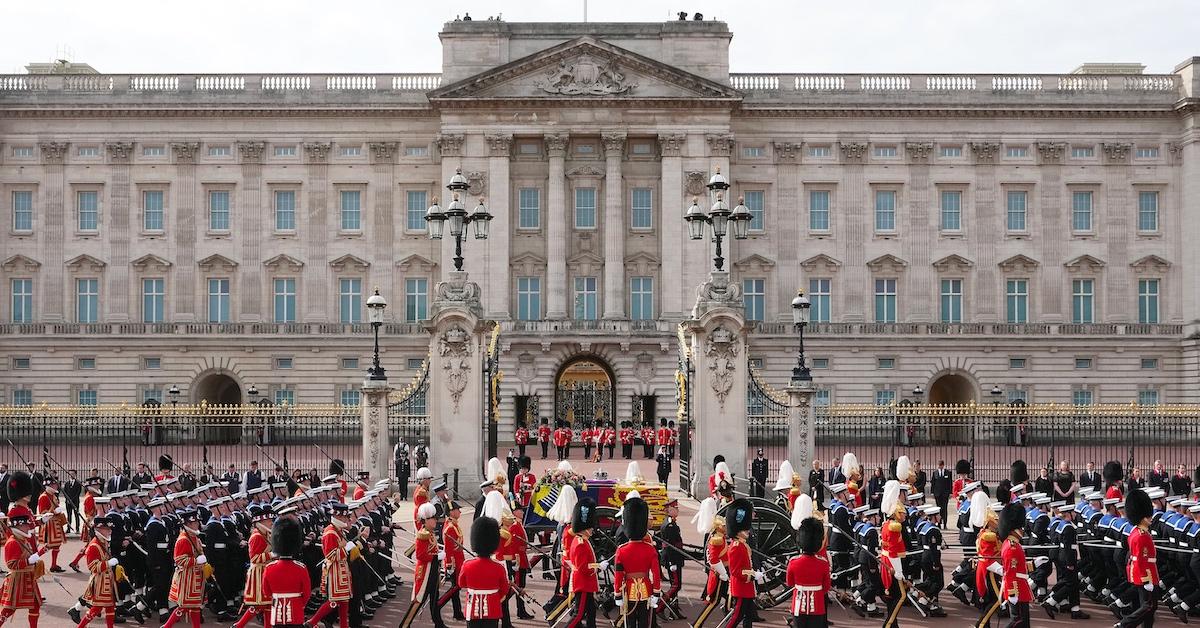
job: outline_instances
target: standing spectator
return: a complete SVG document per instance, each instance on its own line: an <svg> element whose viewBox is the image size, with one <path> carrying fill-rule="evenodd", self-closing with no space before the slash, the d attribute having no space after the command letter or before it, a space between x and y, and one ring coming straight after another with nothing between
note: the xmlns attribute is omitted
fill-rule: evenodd
<svg viewBox="0 0 1200 628"><path fill-rule="evenodd" d="M281 466L276 465L272 475L268 477L267 481L269 484L286 483L289 479L287 474Z"/></svg>
<svg viewBox="0 0 1200 628"><path fill-rule="evenodd" d="M241 488L241 476L236 471L236 466L231 463L228 467L227 471L220 479L221 482L225 484L229 493L232 494L240 492Z"/></svg>
<svg viewBox="0 0 1200 628"><path fill-rule="evenodd" d="M921 461L918 459L914 461L912 469L916 475L913 484L913 493L924 493L927 482L927 474L922 468Z"/></svg>
<svg viewBox="0 0 1200 628"><path fill-rule="evenodd" d="M872 508L879 508L881 503L882 498L883 488L886 482L886 478L881 467L876 467L874 472L868 483L868 488L869 503Z"/></svg>
<svg viewBox="0 0 1200 628"><path fill-rule="evenodd" d="M129 490L131 484L127 473L127 469L123 468L112 475L105 484L104 493L109 494Z"/></svg>
<svg viewBox="0 0 1200 628"><path fill-rule="evenodd" d="M1039 475L1034 482L1034 491L1042 493L1049 496L1053 494L1053 482L1049 475L1049 470L1046 466L1039 469Z"/></svg>
<svg viewBox="0 0 1200 628"><path fill-rule="evenodd" d="M322 484L321 477L318 473L317 468L311 468L308 474L307 479L309 486L314 489L320 487Z"/></svg>
<svg viewBox="0 0 1200 628"><path fill-rule="evenodd" d="M945 530L948 511L948 505L953 481L951 471L945 467L945 460L939 460L930 483L930 488L935 498L935 502L939 509L941 514L940 527Z"/></svg>
<svg viewBox="0 0 1200 628"><path fill-rule="evenodd" d="M139 487L145 484L150 484L154 483L154 476L150 472L146 463L141 461L137 466L137 472L133 475L132 480L133 485Z"/></svg>
<svg viewBox="0 0 1200 628"><path fill-rule="evenodd" d="M243 476L241 484L243 490L248 491L259 488L263 483L263 477L257 461L251 461L249 469ZM231 464L231 469L234 467ZM232 493L237 491L230 491Z"/></svg>
<svg viewBox="0 0 1200 628"><path fill-rule="evenodd" d="M821 463L819 459L812 460L812 469L808 476L809 495L813 498L814 503L817 510L821 511L825 511L825 485L823 481L823 472L821 468Z"/></svg>
<svg viewBox="0 0 1200 628"><path fill-rule="evenodd" d="M835 458L836 459L831 459L829 473L829 480L827 484L832 485L842 483L846 483L847 479L841 469L840 460Z"/></svg>
<svg viewBox="0 0 1200 628"><path fill-rule="evenodd" d="M1187 474L1185 465L1179 464L1174 475L1171 479L1170 486L1172 495L1187 496L1191 489L1191 479Z"/></svg>
<svg viewBox="0 0 1200 628"><path fill-rule="evenodd" d="M1140 467L1133 467L1127 480L1127 489L1125 494L1127 494L1135 489L1142 489L1145 485L1145 481L1141 474Z"/></svg>
<svg viewBox="0 0 1200 628"><path fill-rule="evenodd" d="M78 530L80 522L79 513L80 498L82 490L82 486L78 479L75 470L68 470L68 476L62 487L62 493L64 497L68 520L68 531Z"/></svg>
<svg viewBox="0 0 1200 628"><path fill-rule="evenodd" d="M1155 460L1151 471L1148 478L1148 487L1162 488L1165 493L1170 493L1170 484L1171 478L1170 473L1165 470L1165 466L1161 460Z"/></svg>
<svg viewBox="0 0 1200 628"><path fill-rule="evenodd" d="M9 509L9 501L7 488L7 483L10 478L9 468L7 463L0 463L0 490L0 512L7 513Z"/></svg>
<svg viewBox="0 0 1200 628"><path fill-rule="evenodd" d="M410 453L408 445L402 438L395 447L393 453L395 468L397 479L397 490L402 501L407 501L408 497L408 481L411 474L411 464Z"/></svg>
<svg viewBox="0 0 1200 628"><path fill-rule="evenodd" d="M656 457L656 468L657 474L660 484L666 485L671 471L672 462L666 445L660 445Z"/></svg>
<svg viewBox="0 0 1200 628"><path fill-rule="evenodd" d="M1074 475L1067 460L1062 460L1059 465L1059 469L1054 478L1055 485L1054 490L1054 496L1059 500L1072 504L1075 502L1076 485Z"/></svg>
<svg viewBox="0 0 1200 628"><path fill-rule="evenodd" d="M179 479L181 490L186 491L191 491L195 489L197 485L197 478L190 463L186 463L182 465L181 472ZM206 485L210 479L216 479L212 472L211 464L206 467L207 477L204 482Z"/></svg>
<svg viewBox="0 0 1200 628"><path fill-rule="evenodd" d="M1089 461L1086 466L1085 472L1080 476L1079 485L1082 492L1085 488L1089 492L1096 491L1100 491L1103 485L1103 481L1098 472L1096 471L1094 462Z"/></svg>

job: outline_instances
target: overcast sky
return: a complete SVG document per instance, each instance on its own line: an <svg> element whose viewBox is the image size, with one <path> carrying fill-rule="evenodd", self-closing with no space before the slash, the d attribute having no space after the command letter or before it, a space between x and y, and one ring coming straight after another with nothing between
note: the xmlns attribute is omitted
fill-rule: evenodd
<svg viewBox="0 0 1200 628"><path fill-rule="evenodd" d="M726 21L733 32L730 69L736 72L1067 72L1083 62L1141 62L1153 73L1170 72L1176 64L1200 52L1200 0L905 0L846 2L803 0L589 0L588 21L662 21L681 9ZM401 0L106 0L0 0L0 72L23 72L24 64L65 55L109 73L260 72L439 72L441 52L437 33L444 22L468 11L475 20L501 13L505 21L582 21L585 0L451 0L446 2Z"/></svg>

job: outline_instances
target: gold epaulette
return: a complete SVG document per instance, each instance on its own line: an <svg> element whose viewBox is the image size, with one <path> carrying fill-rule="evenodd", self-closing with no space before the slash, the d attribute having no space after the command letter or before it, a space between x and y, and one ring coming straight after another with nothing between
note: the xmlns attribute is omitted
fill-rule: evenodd
<svg viewBox="0 0 1200 628"><path fill-rule="evenodd" d="M417 539L422 540L428 540L432 538L432 534L429 530L423 529L418 531L415 535Z"/></svg>
<svg viewBox="0 0 1200 628"><path fill-rule="evenodd" d="M709 544L713 546L718 546L724 544L725 540L723 535L719 533L713 533L710 537Z"/></svg>
<svg viewBox="0 0 1200 628"><path fill-rule="evenodd" d="M890 521L888 524L888 529L892 532L900 532L903 527L899 522L895 521Z"/></svg>
<svg viewBox="0 0 1200 628"><path fill-rule="evenodd" d="M505 529L500 529L500 535L505 542L509 541L512 537L512 533Z"/></svg>
<svg viewBox="0 0 1200 628"><path fill-rule="evenodd" d="M996 533L990 530L985 530L981 535L980 533L979 540L982 542L988 542L995 543L998 539Z"/></svg>

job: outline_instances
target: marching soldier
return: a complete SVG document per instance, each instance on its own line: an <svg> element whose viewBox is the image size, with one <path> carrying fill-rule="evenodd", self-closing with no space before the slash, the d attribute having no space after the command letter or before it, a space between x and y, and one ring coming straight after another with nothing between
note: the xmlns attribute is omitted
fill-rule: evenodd
<svg viewBox="0 0 1200 628"><path fill-rule="evenodd" d="M399 628L407 628L412 625L422 606L428 601L430 608L430 615L435 628L446 628L438 607L438 591L441 574L440 567L447 554L440 547L434 532L437 524L436 508L431 504L423 504L418 511L416 523L420 527L416 534L414 560L414 570L413 587L410 606L401 623Z"/></svg>
<svg viewBox="0 0 1200 628"><path fill-rule="evenodd" d="M1108 461L1103 468L1103 475L1107 488L1105 492L1105 498L1121 500L1123 496L1123 492L1121 488L1124 478L1123 468L1120 462L1116 461Z"/></svg>
<svg viewBox="0 0 1200 628"><path fill-rule="evenodd" d="M352 500L357 501L362 500L370 486L370 470L361 470L357 474Z"/></svg>
<svg viewBox="0 0 1200 628"><path fill-rule="evenodd" d="M880 514L887 517L880 531L879 570L887 604L887 614L882 627L889 628L899 626L898 615L907 596L906 576L902 565L907 552L907 546L905 538L905 525L906 513L904 505L900 500L901 486L899 480L889 480L885 485L881 502Z"/></svg>
<svg viewBox="0 0 1200 628"><path fill-rule="evenodd" d="M645 419L640 433L643 447L643 457L650 460L653 456L653 450L655 443L656 432L653 428L651 421Z"/></svg>
<svg viewBox="0 0 1200 628"><path fill-rule="evenodd" d="M635 434L630 421L622 421L619 433L619 438L622 448L622 455L624 459L632 459Z"/></svg>
<svg viewBox="0 0 1200 628"><path fill-rule="evenodd" d="M589 497L584 497L576 503L572 517L571 528L574 539L570 552L569 561L571 566L570 593L575 599L575 607L573 618L568 624L568 628L595 628L596 602L595 596L599 591L598 575L607 571L609 564L607 560L598 561L590 541L597 521L596 503Z"/></svg>
<svg viewBox="0 0 1200 628"><path fill-rule="evenodd" d="M171 539L177 532L172 529L173 524L164 512L167 502L166 498L157 498L149 502L151 516L144 528L145 547L148 553L146 558L148 582L147 603L151 613L157 610L159 623L165 622L167 618L167 603L173 564Z"/></svg>
<svg viewBox="0 0 1200 628"><path fill-rule="evenodd" d="M698 511L692 520L697 526L697 532L707 536L705 547L705 561L708 565L708 576L702 599L706 601L706 605L693 623L693 628L701 628L719 603L726 598L729 578L727 544L725 536L725 520L717 517L718 506L715 498L709 497L702 502Z"/></svg>
<svg viewBox="0 0 1200 628"><path fill-rule="evenodd" d="M614 457L614 453L616 441L616 436L615 423L612 421L608 421L602 435L602 441L603 445L608 451L608 457L611 461Z"/></svg>
<svg viewBox="0 0 1200 628"><path fill-rule="evenodd" d="M523 458L526 454L526 449L529 439L529 431L524 421L523 420L518 422L514 436L514 442L518 449L519 457Z"/></svg>
<svg viewBox="0 0 1200 628"><path fill-rule="evenodd" d="M304 611L311 594L311 584L307 569L300 559L303 532L296 516L294 506L281 510L270 531L271 550L277 557L262 570L262 596L270 602L270 618L264 625L274 628L299 628L304 626Z"/></svg>
<svg viewBox="0 0 1200 628"><path fill-rule="evenodd" d="M664 508L665 514L663 521L658 533L658 537L661 544L660 551L660 563L667 571L668 586L663 596L663 605L657 610L660 614L666 612L669 607L675 616L681 616L677 604L677 598L682 585L682 574L685 561L684 547L681 530L678 524L679 506L677 499L669 499Z"/></svg>
<svg viewBox="0 0 1200 628"><path fill-rule="evenodd" d="M506 598L509 590L508 576L501 564L492 558L501 541L499 523L489 517L476 517L471 528L471 544L476 557L464 563L458 574L457 585L467 591L466 616L469 628L498 628L501 618L502 600Z"/></svg>
<svg viewBox="0 0 1200 628"><path fill-rule="evenodd" d="M1056 506L1057 515L1051 522L1049 529L1050 542L1060 548L1051 552L1051 556L1055 564L1057 577L1056 582L1050 593L1041 603L1046 612L1061 612L1063 605L1069 605L1072 619L1081 620L1091 617L1080 609L1080 583L1078 567L1079 562L1077 540L1078 531L1074 522L1076 505L1067 503Z"/></svg>
<svg viewBox="0 0 1200 628"><path fill-rule="evenodd" d="M171 628L179 620L188 617L193 628L199 628L201 620L201 611L204 601L204 583L212 575L212 569L201 547L200 536L200 525L197 510L189 508L179 513L182 527L175 542L173 554L175 568L168 597L169 601L178 605L168 618L163 628Z"/></svg>
<svg viewBox="0 0 1200 628"><path fill-rule="evenodd" d="M1118 626L1141 626L1152 627L1157 606L1161 584L1157 562L1157 551L1149 527L1153 513L1151 500L1142 489L1132 490L1125 502L1125 512L1127 521L1135 527L1128 536L1128 562L1126 568L1126 581L1135 588L1137 596L1132 611L1119 622Z"/></svg>
<svg viewBox="0 0 1200 628"><path fill-rule="evenodd" d="M444 571L450 586L436 602L439 609L451 602L454 619L461 622L464 618L461 600L459 595L461 588L457 583L465 558L465 539L459 523L461 512L461 507L456 501L449 501L446 506L447 517L442 528L442 538L445 549Z"/></svg>
<svg viewBox="0 0 1200 628"><path fill-rule="evenodd" d="M88 605L89 609L77 623L78 628L83 628L103 612L107 628L112 628L115 620L116 604L116 577L114 569L121 570L117 558L110 556L108 542L111 534L112 520L103 515L92 519L94 535L85 549L86 562L90 575L81 599L82 603Z"/></svg>
<svg viewBox="0 0 1200 628"><path fill-rule="evenodd" d="M924 614L933 617L945 617L946 613L938 601L938 596L945 584L944 569L942 562L942 547L943 541L941 523L941 508L937 505L927 505L920 507L925 516L916 526L915 530L921 551L920 560L920 569L922 576L922 582L913 586L919 590L922 597L921 602L924 608Z"/></svg>
<svg viewBox="0 0 1200 628"><path fill-rule="evenodd" d="M584 448L585 460L593 460L592 450L596 440L595 435L597 429L592 422L587 422L580 432L580 439Z"/></svg>
<svg viewBox="0 0 1200 628"><path fill-rule="evenodd" d="M676 455L676 448L679 438L679 431L674 421L672 420L668 422L668 427L670 431L670 439L668 445L668 453L673 459Z"/></svg>
<svg viewBox="0 0 1200 628"><path fill-rule="evenodd" d="M786 584L793 589L792 602L790 608L791 624L792 628L824 628L828 625L825 602L832 586L829 563L818 556L826 541L824 527L820 520L810 517L802 519L797 526L793 515L793 527L797 528L797 544L801 553L789 560L786 573Z"/></svg>
<svg viewBox="0 0 1200 628"><path fill-rule="evenodd" d="M533 493L537 484L537 478L531 471L532 462L529 456L522 456L520 460L519 471L513 479L512 484L512 491L518 503L523 507L528 507L531 505Z"/></svg>
<svg viewBox="0 0 1200 628"><path fill-rule="evenodd" d="M350 513L347 505L335 500L329 507L329 523L322 532L320 544L324 559L324 566L321 578L321 587L325 600L308 623L315 626L327 615L335 610L338 614L340 628L349 628L349 603L352 596L350 561L358 555L358 549L353 541L349 541L344 537L345 531L350 526ZM432 505L425 504L432 510Z"/></svg>
<svg viewBox="0 0 1200 628"><path fill-rule="evenodd" d="M253 528L248 544L249 568L244 586L242 599L245 610L235 625L236 628L244 628L253 618L260 617L264 619L264 625L270 625L266 620L271 607L271 598L266 595L263 586L263 576L266 568L270 561L270 536L274 514L271 505L251 505L250 512Z"/></svg>
<svg viewBox="0 0 1200 628"><path fill-rule="evenodd" d="M418 512L421 506L429 501L429 490L432 479L432 474L429 468L425 467L420 467L417 471L416 476L417 484L414 490L413 499L413 519L415 523L418 519Z"/></svg>
<svg viewBox="0 0 1200 628"><path fill-rule="evenodd" d="M970 506L970 525L978 531L976 542L976 594L984 613L976 624L976 628L986 628L990 623L991 618L999 611L1001 604L1005 601L999 579L1003 577L1003 569L1001 561L1001 541L997 533L998 515L986 494L979 492L972 495ZM998 503L994 506L1003 506Z"/></svg>
<svg viewBox="0 0 1200 628"><path fill-rule="evenodd" d="M27 505L34 489L31 476L23 471L16 471L9 476L5 487L11 504L7 514L9 534L3 548L3 559L8 572L0 588L0 625L4 624L18 610L27 609L29 628L37 628L42 598L37 581L46 571L34 537L35 517Z"/></svg>
<svg viewBox="0 0 1200 628"><path fill-rule="evenodd" d="M39 542L44 550L49 550L51 558L49 572L56 573L64 573L64 569L58 565L58 555L66 539L65 526L67 522L65 507L59 500L59 479L51 474L44 482L44 490L38 498L38 506L37 510L38 518L42 521L39 533Z"/></svg>
<svg viewBox="0 0 1200 628"><path fill-rule="evenodd" d="M767 478L769 472L767 459L762 448L758 448L756 458L750 463L750 475L752 479L750 487L750 493L751 497L764 497ZM787 478L790 483L792 473L788 473ZM670 432L667 428L667 438L670 439ZM784 477L781 469L780 478ZM663 442L660 437L660 443ZM790 469L790 462L788 466Z"/></svg>
<svg viewBox="0 0 1200 628"><path fill-rule="evenodd" d="M531 569L527 548L529 541L523 522L524 515L526 506L515 500L507 518L502 518L501 527L508 526L502 533L503 543L500 551L508 564L510 579L520 591L514 590L516 595L517 615L519 619L529 620L535 617L526 610L525 599L520 593L526 586L528 573ZM507 599L503 604L507 612ZM507 537L503 536L505 532L509 533Z"/></svg>
<svg viewBox="0 0 1200 628"><path fill-rule="evenodd" d="M660 565L657 554L648 534L649 520L649 506L641 497L632 497L624 501L621 525L628 541L617 548L614 559L614 594L626 628L649 628L652 624L652 616L661 598Z"/></svg>
<svg viewBox="0 0 1200 628"><path fill-rule="evenodd" d="M761 571L753 568L749 539L750 529L754 514L754 507L748 499L736 499L726 508L725 515L726 528L731 538L728 548L728 562L730 610L723 626L730 628L741 624L743 628L751 628L755 620L754 601L757 595L756 585L765 582L765 574Z"/></svg>
<svg viewBox="0 0 1200 628"><path fill-rule="evenodd" d="M571 439L571 431L562 420L558 420L553 435L553 440L557 453L557 458L560 462L568 457L568 449Z"/></svg>

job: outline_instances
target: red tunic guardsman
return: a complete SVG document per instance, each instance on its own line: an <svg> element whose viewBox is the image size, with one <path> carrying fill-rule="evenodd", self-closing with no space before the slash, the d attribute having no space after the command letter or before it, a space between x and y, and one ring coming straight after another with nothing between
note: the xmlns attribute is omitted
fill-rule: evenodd
<svg viewBox="0 0 1200 628"><path fill-rule="evenodd" d="M616 431L611 423L609 423L602 432L601 443L603 445L610 448L615 447L616 439Z"/></svg>
<svg viewBox="0 0 1200 628"><path fill-rule="evenodd" d="M819 556L825 548L825 535L824 526L818 519L807 517L800 520L798 528L798 544L801 554L790 559L786 571L786 584L793 589L793 596L790 608L793 628L825 628L827 622L825 600L832 587L830 564ZM796 523L796 517L793 517L793 527Z"/></svg>
<svg viewBox="0 0 1200 628"><path fill-rule="evenodd" d="M429 502L429 489L431 482L432 475L430 470L426 467L422 467L417 470L416 477L417 485L414 490L412 502L413 504L413 520L415 523L419 519L418 514L420 507L424 504Z"/></svg>
<svg viewBox="0 0 1200 628"><path fill-rule="evenodd" d="M1112 499L1123 500L1123 495L1121 485L1124 480L1124 471L1120 461L1108 461L1103 468L1103 477L1107 485L1105 496L1106 499Z"/></svg>
<svg viewBox="0 0 1200 628"><path fill-rule="evenodd" d="M330 524L322 531L321 544L325 562L322 573L321 588L326 600L309 621L314 626L321 622L327 614L337 610L340 628L349 628L349 602L352 596L350 565L352 557L358 554L357 546L352 542L345 539L342 532L350 525L350 511L344 503L335 502L330 505Z"/></svg>
<svg viewBox="0 0 1200 628"><path fill-rule="evenodd" d="M273 508L267 504L252 504L249 508L253 529L247 545L249 560L249 566L243 590L243 605L245 610L235 625L236 628L244 628L254 617L261 617L266 620L273 600L264 591L263 580L266 567L271 561L270 537L274 513ZM264 626L270 626L269 620L264 622Z"/></svg>
<svg viewBox="0 0 1200 628"><path fill-rule="evenodd" d="M416 523L419 527L415 539L413 587L410 606L400 624L400 628L409 628L412 624L424 604L428 601L430 608L430 614L435 628L445 628L437 603L441 561L445 559L445 553L441 548L435 533L437 522L437 509L432 503L425 503L419 509Z"/></svg>
<svg viewBox="0 0 1200 628"><path fill-rule="evenodd" d="M640 431L640 435L643 447L643 454L645 458L650 458L655 444L655 430L649 422L645 422Z"/></svg>
<svg viewBox="0 0 1200 628"><path fill-rule="evenodd" d="M1126 569L1126 576L1129 583L1136 588L1137 594L1136 603L1132 612L1123 619L1122 624L1127 626L1150 625L1157 609L1161 581L1157 567L1157 556L1153 538L1149 529L1153 508L1150 498L1142 489L1135 489L1126 497L1125 510L1126 519L1135 526L1128 538L1129 554Z"/></svg>
<svg viewBox="0 0 1200 628"><path fill-rule="evenodd" d="M1004 507L999 517L998 535L1004 539L1001 551L1001 566L1003 573L1001 589L1009 604L1010 626L1029 626L1029 604L1033 599L1029 578L1029 571L1024 550L1021 545L1022 531L1026 523L1026 514L1020 503L1011 503Z"/></svg>
<svg viewBox="0 0 1200 628"><path fill-rule="evenodd" d="M6 487L0 487L7 490L13 504L7 514L9 530L9 535L3 546L3 560L8 571L0 588L0 624L4 623L20 609L27 609L30 628L37 628L42 598L36 581L45 573L45 567L37 547L34 532L36 524L34 516L28 505L33 489L31 476L23 471L16 471L10 476Z"/></svg>
<svg viewBox="0 0 1200 628"><path fill-rule="evenodd" d="M599 589L598 574L608 570L607 560L598 562L590 541L597 521L596 503L590 497L584 497L577 502L573 514L571 527L575 540L571 548L569 561L571 566L570 594L576 604L572 617L566 628L577 628L581 626L595 627L596 602L595 597Z"/></svg>
<svg viewBox="0 0 1200 628"><path fill-rule="evenodd" d="M702 502L692 522L696 524L698 532L707 537L705 545L705 561L708 566L708 575L702 598L707 603L692 625L696 628L702 627L720 603L727 598L726 593L729 579L728 562L728 544L725 537L725 520L716 516L719 508L715 498L709 497Z"/></svg>
<svg viewBox="0 0 1200 628"><path fill-rule="evenodd" d="M665 418L660 421L660 426L656 432L656 441L658 445L669 446L672 438L672 430L667 426Z"/></svg>
<svg viewBox="0 0 1200 628"><path fill-rule="evenodd" d="M513 480L512 491L523 508L530 506L533 494L537 484L537 477L530 471L532 462L529 456L522 456L519 463L520 471Z"/></svg>
<svg viewBox="0 0 1200 628"><path fill-rule="evenodd" d="M514 434L514 442L517 446L519 451L518 452L520 456L525 456L526 447L529 441L529 431L524 422L520 422Z"/></svg>
<svg viewBox="0 0 1200 628"><path fill-rule="evenodd" d="M989 497L982 492L972 494L969 522L972 527L979 530L976 541L976 592L979 600L983 602L983 614L976 626L986 626L999 609L1003 599L1000 580L1004 575L1001 560L1001 541L997 534L998 515L991 507Z"/></svg>
<svg viewBox="0 0 1200 628"><path fill-rule="evenodd" d="M89 540L92 522L98 513L95 499L101 492L103 480L96 476L84 479L83 486L84 492L81 505L82 520L80 530L80 540L85 542L85 544L68 565L75 571L79 571L78 562L84 558L87 547L86 542Z"/></svg>
<svg viewBox="0 0 1200 628"><path fill-rule="evenodd" d="M559 461L565 458L566 453L565 449L571 441L571 430L567 428L560 422L554 431L553 436L553 443L556 448Z"/></svg>
<svg viewBox="0 0 1200 628"><path fill-rule="evenodd" d="M728 549L729 567L730 614L725 626L753 626L753 599L757 596L756 585L765 581L765 574L753 568L748 540L752 521L754 516L754 507L748 499L737 499L729 504L725 512L726 528L731 538Z"/></svg>
<svg viewBox="0 0 1200 628"><path fill-rule="evenodd" d="M525 505L514 501L510 511L501 517L502 543L500 554L507 566L511 581L516 585L510 593L517 593L517 617L526 621L535 617L526 610L524 597L520 595L527 583L527 577L531 567L528 555L528 535L522 523ZM507 611L507 598L504 603Z"/></svg>
<svg viewBox="0 0 1200 628"><path fill-rule="evenodd" d="M450 585L437 601L438 608L442 608L448 603L452 604L453 618L458 621L464 620L460 595L461 588L457 583L457 577L465 561L465 539L459 522L461 515L461 505L452 500L446 504L447 517L444 522L442 530L442 538L444 546L445 558L443 565L443 570Z"/></svg>
<svg viewBox="0 0 1200 628"><path fill-rule="evenodd" d="M907 596L906 578L903 569L903 562L907 549L904 537L905 505L901 497L901 483L897 480L889 480L884 487L881 503L881 514L887 516L880 530L879 566L881 583L884 590L888 608L883 628L891 628L898 625L898 614Z"/></svg>
<svg viewBox="0 0 1200 628"><path fill-rule="evenodd" d="M542 457L544 460L547 456L549 444L550 444L553 431L550 427L547 420L543 419L537 430L537 438L542 451Z"/></svg>
<svg viewBox="0 0 1200 628"><path fill-rule="evenodd" d="M105 616L106 627L112 628L115 621L116 593L116 575L113 569L120 569L117 559L111 556L108 544L111 536L112 521L105 516L100 516L93 519L94 536L85 548L86 562L90 575L81 598L90 608L77 624L78 628L83 628L103 612Z"/></svg>
<svg viewBox="0 0 1200 628"><path fill-rule="evenodd" d="M366 470L362 470L358 472L352 500L357 501L362 500L370 486L370 472Z"/></svg>
<svg viewBox="0 0 1200 628"><path fill-rule="evenodd" d="M159 472L154 479L156 483L165 480L174 480L175 476L173 475L174 461L169 455L164 454L159 457L158 466Z"/></svg>
<svg viewBox="0 0 1200 628"><path fill-rule="evenodd" d="M498 628L502 615L503 600L507 597L510 587L507 573L503 565L492 558L501 541L499 523L489 517L481 516L476 518L471 527L471 544L476 557L464 563L458 574L457 585L467 593L466 617L470 625L482 628Z"/></svg>
<svg viewBox="0 0 1200 628"><path fill-rule="evenodd" d="M622 445L622 455L626 458L631 458L632 446L634 445L635 435L634 431L630 426L629 422L623 420L618 437Z"/></svg>
<svg viewBox="0 0 1200 628"><path fill-rule="evenodd" d="M178 605L168 618L163 628L171 628L179 620L188 615L193 628L199 628L201 619L201 610L204 600L204 585L212 570L203 551L199 537L200 525L197 510L187 509L180 514L182 527L173 549L174 568L168 600Z"/></svg>
<svg viewBox="0 0 1200 628"><path fill-rule="evenodd" d="M62 546L66 541L65 527L67 520L65 512L65 505L60 503L58 494L59 482L56 477L51 476L45 481L44 492L39 496L37 513L41 522L39 533L39 543L46 550L50 550L51 558L49 571L55 573L62 573L66 571L58 565L58 557Z"/></svg>
<svg viewBox="0 0 1200 628"><path fill-rule="evenodd" d="M628 541L617 549L614 558L614 573L613 588L626 628L647 628L651 626L653 613L661 598L660 568L657 550L649 537L649 506L641 497L634 497L625 500L622 511L622 526Z"/></svg>
<svg viewBox="0 0 1200 628"><path fill-rule="evenodd" d="M262 578L263 596L270 601L270 623L263 624L272 628L299 628L304 625L304 609L311 595L311 581L306 567L299 559L302 550L303 536L300 526L294 515L295 507L289 507L281 511L271 530L270 537L272 550L278 557L264 568Z"/></svg>

